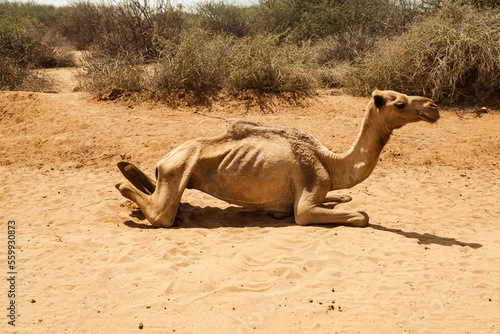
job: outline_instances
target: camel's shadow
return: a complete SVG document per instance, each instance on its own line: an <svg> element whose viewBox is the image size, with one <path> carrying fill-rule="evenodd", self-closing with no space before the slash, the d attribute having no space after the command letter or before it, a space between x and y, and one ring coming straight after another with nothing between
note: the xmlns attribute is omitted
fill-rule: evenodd
<svg viewBox="0 0 500 334"><path fill-rule="evenodd" d="M280 228L292 226L296 226L293 216L282 219L277 219L266 213L254 211L250 209L232 206L223 209L216 207L201 207L195 206L185 203L181 203L174 226L170 229L202 228L206 229L227 228L244 228L253 227L266 228L270 227L275 228ZM482 247L482 244L462 242L454 238L442 237L427 233L407 232L400 229L388 228L381 225L376 225L370 224L365 228L372 228L381 231L393 233L403 236L410 239L417 239L419 244L429 245L434 244L445 246L465 246L476 249ZM153 229L157 229L149 224L137 223L129 220L123 223L130 228ZM327 229L331 229L348 225L342 224L317 224L312 226ZM139 209L133 211L132 215L140 220L145 220L145 217Z"/></svg>
<svg viewBox="0 0 500 334"><path fill-rule="evenodd" d="M432 234L426 233L422 234L415 232L408 232L398 229L389 228L379 225L368 225L372 228L377 230L389 232L401 235L407 237L405 238L417 239L419 244L423 244L425 245L432 244L436 244L444 246L456 246L456 245L464 247L466 246L475 249L483 247L482 244L476 243L467 243L459 241L453 238L440 237Z"/></svg>
<svg viewBox="0 0 500 334"><path fill-rule="evenodd" d="M267 213L254 211L255 210L234 206L230 206L226 208L213 207L209 206L203 207L196 206L186 203L181 203L177 214L174 226L170 229L201 228L209 229L222 228L236 228L259 227L263 228L268 227L284 227L296 225L293 216L282 219L276 219ZM132 228L141 228L146 229L157 228L147 224L136 223L130 220L123 223ZM138 208L132 212L131 216L135 217L142 221L146 219L144 215Z"/></svg>

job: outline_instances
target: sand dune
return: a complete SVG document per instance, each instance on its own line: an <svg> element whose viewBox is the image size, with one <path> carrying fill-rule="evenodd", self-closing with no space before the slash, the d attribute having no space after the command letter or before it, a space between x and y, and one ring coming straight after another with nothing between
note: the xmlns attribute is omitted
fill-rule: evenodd
<svg viewBox="0 0 500 334"><path fill-rule="evenodd" d="M194 190L186 190L181 208L182 221L172 229L154 229L113 186L123 179L115 164L122 159L130 159L152 176L156 162L170 150L188 139L220 133L227 124L223 121L194 114L195 107L168 108L160 105L94 101L88 94L69 90L56 94L0 92L0 171L1 225L0 257L6 274L7 219L17 219L17 327L8 326L6 316L1 322L2 332L35 333L336 333L500 333L500 193L499 189L500 113L493 111L478 118L469 113L461 120L453 111L442 110L442 119L435 125L413 123L396 132L382 154L380 163L368 180L347 191L354 199L343 208L367 211L371 225L363 229L344 226L296 226L292 218L276 220L267 215L235 207ZM216 105L210 110L197 110L234 120L239 118L303 128L336 152L347 149L357 133L367 99L321 94L292 107L276 106L271 114L249 111L242 105ZM6 291L2 295L4 311L9 302Z"/></svg>

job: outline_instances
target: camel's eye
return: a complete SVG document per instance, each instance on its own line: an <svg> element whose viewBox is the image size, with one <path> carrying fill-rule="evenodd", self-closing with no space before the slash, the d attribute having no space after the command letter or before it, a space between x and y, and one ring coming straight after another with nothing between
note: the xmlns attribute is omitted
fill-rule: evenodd
<svg viewBox="0 0 500 334"><path fill-rule="evenodd" d="M394 105L399 109L403 109L406 105L406 104L402 102L398 102Z"/></svg>

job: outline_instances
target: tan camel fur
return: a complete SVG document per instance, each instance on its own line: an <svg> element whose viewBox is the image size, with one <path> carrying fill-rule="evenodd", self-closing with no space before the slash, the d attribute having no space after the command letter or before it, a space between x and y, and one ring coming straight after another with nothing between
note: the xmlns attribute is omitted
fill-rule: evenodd
<svg viewBox="0 0 500 334"><path fill-rule="evenodd" d="M158 162L156 170L157 182L151 179L132 164L125 162L118 163L119 169L131 183L120 183L115 186L124 197L136 202L151 224L158 227L171 227L174 223L182 194L185 188L194 188L230 203L267 212L278 218L294 215L298 225L340 223L363 227L368 224L368 215L363 212L338 210L334 208L337 204L350 201L350 196L333 194L334 190L350 188L366 179L375 167L381 152L394 130L406 124L423 120L430 123L436 122L440 116L436 105L432 100L422 97L405 95L397 92L375 90L367 106L360 132L352 147L346 152L341 154L333 153L308 133L292 128L257 124L243 120L237 121L229 126L225 133L216 137L191 140L176 148Z"/></svg>

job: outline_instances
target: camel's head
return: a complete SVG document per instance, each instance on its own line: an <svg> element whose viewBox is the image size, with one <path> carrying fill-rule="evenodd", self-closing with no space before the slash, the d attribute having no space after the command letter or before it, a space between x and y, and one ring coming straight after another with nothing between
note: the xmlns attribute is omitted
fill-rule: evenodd
<svg viewBox="0 0 500 334"><path fill-rule="evenodd" d="M383 119L390 130L396 129L408 123L420 121L425 121L431 123L435 123L440 117L437 107L433 100L424 97L416 96L408 96L404 94L393 91L383 91L375 90L372 94L372 98L374 105L378 110Z"/></svg>

